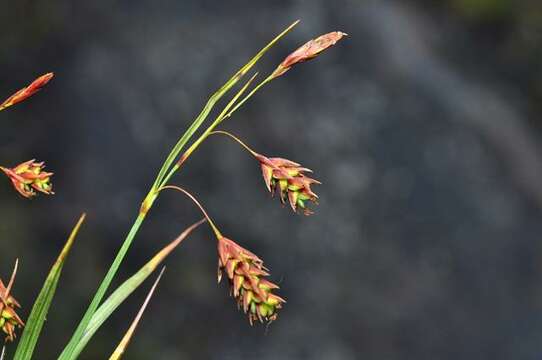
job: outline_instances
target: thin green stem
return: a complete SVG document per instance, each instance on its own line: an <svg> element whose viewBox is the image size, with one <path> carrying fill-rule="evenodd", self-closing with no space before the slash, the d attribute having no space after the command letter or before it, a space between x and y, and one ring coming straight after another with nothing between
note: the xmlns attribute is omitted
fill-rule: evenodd
<svg viewBox="0 0 542 360"><path fill-rule="evenodd" d="M253 89L243 98L232 107L230 106L240 96L236 96L208 128L190 147L181 157L179 161L170 169L169 173L165 176L161 182L162 186L168 182L174 174L183 164L196 149L211 133L222 121L232 116L233 113L237 110L260 89L276 77L271 74ZM236 95L240 95L241 91Z"/></svg>
<svg viewBox="0 0 542 360"><path fill-rule="evenodd" d="M229 102L215 119L213 122L187 150L182 155L177 163L180 167L188 158L206 138L221 121L224 117L235 104L236 102L248 88L255 78L258 73L255 73L246 83L236 94ZM166 183L162 183L163 186Z"/></svg>
<svg viewBox="0 0 542 360"><path fill-rule="evenodd" d="M275 78L271 75L270 75L259 84L240 101L219 121L219 123L228 118L237 110L261 88Z"/></svg>
<svg viewBox="0 0 542 360"><path fill-rule="evenodd" d="M258 153L253 150L236 136L226 131L218 130L217 130L210 132L209 136L210 135L216 135L214 134L221 135L225 135L229 137L235 141L240 145L252 155L255 156L259 155Z"/></svg>
<svg viewBox="0 0 542 360"><path fill-rule="evenodd" d="M228 103L221 112L215 119L211 125L200 136L183 154L162 180L160 187L166 185L171 178L181 166L208 136L212 131L221 121L224 117L235 104L236 102L248 88L258 74L259 73L255 73L236 94Z"/></svg>
<svg viewBox="0 0 542 360"><path fill-rule="evenodd" d="M218 100L246 74L269 49L293 28L299 23L298 19L278 35L261 50L212 96L196 119L174 147L161 168L152 188L156 189L168 181L163 178L170 178L172 174L166 175L170 169L173 163L182 150L186 143L202 124Z"/></svg>
<svg viewBox="0 0 542 360"><path fill-rule="evenodd" d="M106 275L102 281L92 301L84 315L69 343L59 357L59 360L72 359L72 352L76 347L80 339L74 335L81 333L83 335L88 323L87 318L90 319L98 307L114 277L122 261L145 218L146 214L141 212L140 212L129 232Z"/></svg>
<svg viewBox="0 0 542 360"><path fill-rule="evenodd" d="M197 206L203 214L211 227L217 238L221 238L223 236L222 235L208 214L205 209L197 199L189 192L183 188L178 186L172 185L167 185L158 189L158 191L161 191L166 189L170 189L182 192L184 194L192 200Z"/></svg>

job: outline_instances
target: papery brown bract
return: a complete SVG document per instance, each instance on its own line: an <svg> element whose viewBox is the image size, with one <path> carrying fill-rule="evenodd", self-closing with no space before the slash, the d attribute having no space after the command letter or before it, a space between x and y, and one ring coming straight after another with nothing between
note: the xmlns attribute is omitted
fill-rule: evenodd
<svg viewBox="0 0 542 360"><path fill-rule="evenodd" d="M43 162L37 162L33 159L22 163L13 168L8 168L0 167L0 168L10 179L16 190L24 197L29 198L36 196L36 190L45 194L54 194L52 190L52 184L50 180L53 173L43 171L45 166Z"/></svg>
<svg viewBox="0 0 542 360"><path fill-rule="evenodd" d="M275 78L280 76L290 69L294 65L313 59L325 50L334 45L347 34L340 31L335 31L322 35L315 39L309 41L297 49L285 58L273 73L271 77Z"/></svg>
<svg viewBox="0 0 542 360"><path fill-rule="evenodd" d="M41 76L36 79L28 86L21 89L4 101L0 106L0 111L6 108L16 104L24 100L33 95L49 82L54 75L53 73L48 73Z"/></svg>
<svg viewBox="0 0 542 360"><path fill-rule="evenodd" d="M226 237L220 236L218 239L218 281L220 282L223 272L225 272L231 285L231 295L235 298L238 305L248 316L251 325L257 320L270 322L276 320L277 316L277 310L281 308L285 300L271 292L279 288L277 285L263 278L269 276L268 269L263 265L263 261L257 256Z"/></svg>
<svg viewBox="0 0 542 360"><path fill-rule="evenodd" d="M305 173L313 173L310 169L306 168L295 162L281 158L269 158L259 154L254 156L260 161L262 173L267 189L273 194L279 192L282 203L288 202L295 213L300 207L306 216L313 213L310 209L306 208L306 201L317 203L318 196L311 189L311 184L321 184L320 182L305 175Z"/></svg>

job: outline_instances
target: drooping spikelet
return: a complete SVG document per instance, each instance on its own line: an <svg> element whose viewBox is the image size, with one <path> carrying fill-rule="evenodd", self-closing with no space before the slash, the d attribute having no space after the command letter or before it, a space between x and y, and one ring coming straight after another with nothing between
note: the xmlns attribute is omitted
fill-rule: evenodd
<svg viewBox="0 0 542 360"><path fill-rule="evenodd" d="M45 194L54 194L52 190L52 184L50 180L53 173L43 171L45 166L43 162L37 162L33 159L22 163L13 168L8 168L0 167L1 170L10 178L15 189L24 197L29 198L36 196L36 190Z"/></svg>
<svg viewBox="0 0 542 360"><path fill-rule="evenodd" d="M313 59L325 50L334 45L347 34L339 31L335 31L322 35L315 39L309 41L297 49L289 55L281 62L272 75L273 78L280 76L289 70L294 65Z"/></svg>
<svg viewBox="0 0 542 360"><path fill-rule="evenodd" d="M302 208L305 215L309 215L313 213L310 209L306 208L306 201L310 201L317 203L318 196L311 189L311 184L321 184L320 182L305 175L305 173L311 173L311 170L303 167L299 164L289 160L281 158L268 158L259 154L254 155L260 162L263 177L268 190L273 194L279 192L281 201L285 203L287 198L293 211L296 212L298 208Z"/></svg>
<svg viewBox="0 0 542 360"><path fill-rule="evenodd" d="M271 292L279 288L277 285L263 278L269 276L268 269L263 265L263 261L254 254L226 237L220 236L218 239L218 253L219 257L218 266L218 281L220 282L223 272L225 272L231 285L231 294L236 300L238 305L248 316L251 326L256 319L262 322L266 321L270 322L276 320L277 316L277 310L281 308L285 300Z"/></svg>
<svg viewBox="0 0 542 360"><path fill-rule="evenodd" d="M52 73L48 73L41 76L36 79L29 85L21 89L12 95L1 104L0 105L0 111L6 108L16 104L24 100L33 95L37 92L50 81L54 74Z"/></svg>

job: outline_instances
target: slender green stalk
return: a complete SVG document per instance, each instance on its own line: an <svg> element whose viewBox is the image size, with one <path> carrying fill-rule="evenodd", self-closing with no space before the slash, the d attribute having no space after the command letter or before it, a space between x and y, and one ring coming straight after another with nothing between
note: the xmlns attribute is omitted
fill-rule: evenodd
<svg viewBox="0 0 542 360"><path fill-rule="evenodd" d="M176 164L172 167L170 171L161 184L161 186L165 185L167 182L182 164L197 148L207 137L212 130L218 125L220 121L228 112L235 104L236 102L248 88L257 75L259 73L255 73L229 102L215 119L214 121L203 133L183 154Z"/></svg>
<svg viewBox="0 0 542 360"><path fill-rule="evenodd" d="M203 214L208 223L218 239L222 237L222 235L213 221L201 203L189 192L183 188L173 185L167 185L162 187L158 190L161 191L167 189L172 189L181 192L191 199L193 201Z"/></svg>
<svg viewBox="0 0 542 360"><path fill-rule="evenodd" d="M73 352L73 358L77 358L97 331L109 317L156 269L174 249L178 247L191 233L206 220L202 219L184 230L175 240L171 242L156 254L142 267L133 275L121 284L99 307L93 315L79 342L77 343Z"/></svg>
<svg viewBox="0 0 542 360"><path fill-rule="evenodd" d="M98 307L106 292L113 278L138 231L145 218L145 213L140 212L112 264L108 271L83 317L70 341L59 357L59 360L72 359L72 353L75 349L89 322Z"/></svg>
<svg viewBox="0 0 542 360"><path fill-rule="evenodd" d="M278 35L247 63L225 84L212 96L200 114L174 147L164 163L160 171L154 184L154 188L159 188L158 184L165 184L163 180L166 173L182 150L184 146L201 125L208 115L211 110L218 100L246 74L268 50L294 27L299 23L298 19Z"/></svg>
<svg viewBox="0 0 542 360"><path fill-rule="evenodd" d="M229 117L237 110L261 88L275 78L272 73L271 74L259 84L249 93L230 110L219 122L220 123L224 120Z"/></svg>
<svg viewBox="0 0 542 360"><path fill-rule="evenodd" d="M183 154L178 162L172 167L167 175L163 179L160 186L164 186L174 174L190 156L196 149L213 131L222 121L231 116L237 110L260 89L269 82L275 78L272 73L271 74L247 94L243 99L236 103L235 103L243 92L250 82L246 84L244 88L237 94L217 117L215 120L206 130Z"/></svg>
<svg viewBox="0 0 542 360"><path fill-rule="evenodd" d="M253 156L257 156L258 154L251 148L237 137L229 132L220 130L215 130L217 131L213 131L208 135L224 135L232 139L240 145L248 152Z"/></svg>

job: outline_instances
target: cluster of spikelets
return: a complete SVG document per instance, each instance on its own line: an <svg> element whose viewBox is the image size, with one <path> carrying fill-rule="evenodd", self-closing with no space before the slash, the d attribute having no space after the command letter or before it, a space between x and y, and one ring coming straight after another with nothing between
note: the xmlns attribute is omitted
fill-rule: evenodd
<svg viewBox="0 0 542 360"><path fill-rule="evenodd" d="M218 279L220 283L223 273L226 273L231 289L231 294L235 299L239 308L247 314L250 324L256 321L265 322L272 322L278 317L277 312L286 301L272 291L280 287L264 278L270 275L262 260L257 256L228 238L223 237L209 218L217 236L218 258ZM230 133L223 131L216 131L212 133L228 135L241 145L259 162L265 184L271 194L278 194L283 204L288 202L294 213L301 209L306 216L314 213L306 206L308 202L317 203L318 196L311 190L311 185L322 183L306 175L313 172L291 160L275 157L267 157L254 151L238 138ZM333 32L321 36L303 45L285 58L272 74L270 78L275 78L283 74L296 64L312 59L326 49L332 46L347 34L340 32Z"/></svg>
<svg viewBox="0 0 542 360"><path fill-rule="evenodd" d="M286 301L274 292L280 288L274 283L266 279L270 275L262 260L256 255L220 233L201 205L192 195L182 188L170 185L161 185L155 192L151 191L152 196L166 188L174 188L187 194L201 209L214 231L217 238L218 262L218 282L226 274L231 290L231 294L235 299L238 306L246 314L251 325L257 321L269 323L277 319L278 312ZM214 131L214 133L223 133L233 138L249 151L259 163L266 187L271 194L277 194L283 204L288 203L294 212L301 211L306 215L313 214L307 207L307 202L317 203L318 196L312 191L311 186L320 182L308 176L312 171L293 161L277 157L267 157L252 150L232 134L222 131ZM51 172L46 172L44 163L30 160L11 168L0 166L0 170L10 179L15 189L25 198L32 198L39 193L52 194ZM323 51L332 46L346 34L337 31L323 35L304 44L284 59L268 78L239 103L237 108L262 85L271 80L283 75L295 65L314 58ZM21 306L10 294L17 268L17 263L7 288L0 279L0 328L6 335L6 341L12 341L16 338L15 330L25 325L15 310ZM38 78L26 87L18 91L0 104L0 111L18 103L33 95L49 82L53 75L49 73ZM145 215L152 204L152 199L150 205L145 200L139 213ZM176 166L180 166L190 154L192 149L183 154ZM169 251L181 241L181 236L176 243L161 251ZM210 134L213 127L208 128Z"/></svg>
<svg viewBox="0 0 542 360"><path fill-rule="evenodd" d="M248 316L251 326L255 320L271 322L277 318L277 310L281 308L285 300L271 292L279 288L277 285L263 278L269 276L268 269L263 265L263 261L257 256L226 237L220 236L218 239L218 281L220 282L222 278L222 273L226 272L231 288L231 294L236 300L238 305Z"/></svg>
<svg viewBox="0 0 542 360"><path fill-rule="evenodd" d="M302 209L305 215L309 215L314 212L307 208L305 203L309 201L317 203L318 196L311 190L311 184L322 184L318 181L309 177L304 173L311 173L312 171L293 161L281 158L269 158L258 154L256 158L260 161L262 173L267 189L273 194L278 192L282 203L288 202L295 213L298 209Z"/></svg>
<svg viewBox="0 0 542 360"><path fill-rule="evenodd" d="M14 187L20 194L26 198L32 198L39 192L46 194L53 194L52 188L51 177L53 173L43 171L45 166L43 162L37 162L34 160L29 160L11 168L4 167L0 166L0 168L11 181ZM52 79L54 73L48 73L39 77L29 85L19 90L4 101L0 106L0 111L23 101L36 93Z"/></svg>

